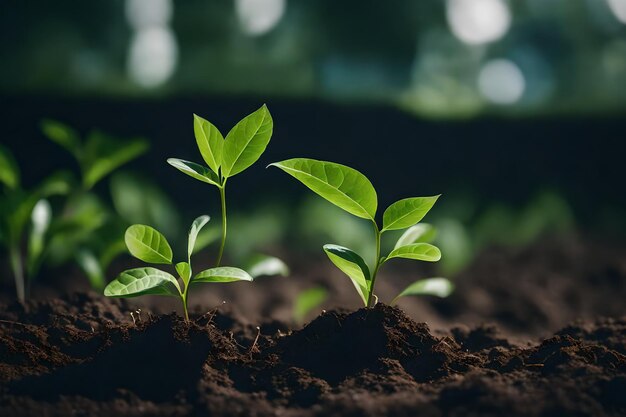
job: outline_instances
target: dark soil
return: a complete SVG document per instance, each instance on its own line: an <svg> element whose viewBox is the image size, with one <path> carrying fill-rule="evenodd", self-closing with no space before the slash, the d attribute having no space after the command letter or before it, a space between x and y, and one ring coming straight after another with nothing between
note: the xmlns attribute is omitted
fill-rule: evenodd
<svg viewBox="0 0 626 417"><path fill-rule="evenodd" d="M611 319L573 324L541 342L517 345L503 337L494 326L452 329L449 333L434 335L426 324L410 320L401 310L381 304L374 308L350 312L325 312L301 330L290 332L279 322L265 323L259 330L215 309L186 324L179 316L132 312L125 301L103 299L95 295L76 294L67 298L21 306L13 303L2 307L0 327L0 416L55 416L82 415L99 416L172 415L239 416L362 416L443 416L501 415L516 416L620 416L626 414L626 319Z"/></svg>

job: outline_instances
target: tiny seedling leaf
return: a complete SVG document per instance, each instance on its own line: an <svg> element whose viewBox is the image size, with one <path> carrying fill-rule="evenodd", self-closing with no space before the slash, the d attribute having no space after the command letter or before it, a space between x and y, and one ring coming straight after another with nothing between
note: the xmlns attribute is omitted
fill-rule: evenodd
<svg viewBox="0 0 626 417"><path fill-rule="evenodd" d="M123 272L115 279L108 284L104 291L104 295L110 297L134 297L144 295L157 295L180 296L180 288L174 276L166 272L150 267L144 267L128 270Z"/></svg>
<svg viewBox="0 0 626 417"><path fill-rule="evenodd" d="M49 202L45 199L40 199L33 208L31 215L31 219L32 225L28 241L27 267L31 275L33 275L38 267L40 262L40 257L44 250L45 235L50 225L52 217L52 210Z"/></svg>
<svg viewBox="0 0 626 417"><path fill-rule="evenodd" d="M18 187L20 182L20 174L19 169L15 160L13 156L9 150L4 147L0 145L0 182L6 185L9 189L14 189Z"/></svg>
<svg viewBox="0 0 626 417"><path fill-rule="evenodd" d="M441 252L436 246L426 243L416 243L414 244L406 245L393 250L387 257L385 260L386 261L392 258L403 258L424 261L435 262L441 260Z"/></svg>
<svg viewBox="0 0 626 417"><path fill-rule="evenodd" d="M217 174L211 170L211 169L196 163L180 159L174 158L170 158L166 160L170 165L176 168L180 171L194 178L203 182L208 183L220 187L220 180Z"/></svg>
<svg viewBox="0 0 626 417"><path fill-rule="evenodd" d="M231 177L243 171L257 161L265 150L271 138L273 130L273 121L267 106L263 106L237 123L227 135L224 145L222 157L222 175L225 177Z"/></svg>
<svg viewBox="0 0 626 417"><path fill-rule="evenodd" d="M90 250L80 250L76 255L76 261L87 277L92 288L99 290L105 288L106 281L105 280L105 275L102 266L95 255Z"/></svg>
<svg viewBox="0 0 626 417"><path fill-rule="evenodd" d="M212 171L217 173L220 167L222 160L222 152L224 143L224 139L221 133L213 124L199 116L194 114L194 133L198 147L203 158Z"/></svg>
<svg viewBox="0 0 626 417"><path fill-rule="evenodd" d="M281 169L295 178L316 193L333 204L358 217L373 220L377 209L377 194L371 183L365 176L355 169L336 163L303 158L296 158L270 164Z"/></svg>
<svg viewBox="0 0 626 417"><path fill-rule="evenodd" d="M64 124L54 120L46 119L41 122L42 132L52 141L58 144L69 152L78 160L82 159L81 148L81 144L79 136L75 130Z"/></svg>
<svg viewBox="0 0 626 417"><path fill-rule="evenodd" d="M288 276L290 271L288 266L280 259L276 257L263 255L258 255L247 265L246 269L251 276L256 279L257 277L264 276Z"/></svg>
<svg viewBox="0 0 626 417"><path fill-rule="evenodd" d="M454 284L446 278L441 278L431 278L419 280L411 284L407 287L398 295L394 299L391 303L393 305L400 298L406 296L428 295L432 295L443 298L448 297L454 289Z"/></svg>
<svg viewBox="0 0 626 417"><path fill-rule="evenodd" d="M241 269L233 267L217 267L205 270L199 273L192 279L192 283L210 283L223 282L246 281L253 281L253 277L251 276L245 271Z"/></svg>
<svg viewBox="0 0 626 417"><path fill-rule="evenodd" d="M399 247L415 243L429 243L433 241L437 233L436 229L432 225L425 223L421 223L413 226L407 229L398 240L394 248L395 249L399 248Z"/></svg>
<svg viewBox="0 0 626 417"><path fill-rule="evenodd" d="M190 229L188 237L188 260L190 261L195 246L196 240L201 229L209 222L210 218L208 215L203 215L196 218L193 222Z"/></svg>
<svg viewBox="0 0 626 417"><path fill-rule="evenodd" d="M431 197L420 197L403 199L394 203L385 210L383 217L383 230L395 230L407 228L421 221L428 212L433 206L440 196L433 196Z"/></svg>
<svg viewBox="0 0 626 417"><path fill-rule="evenodd" d="M131 226L126 230L125 237L125 242L131 254L135 257L145 262L160 264L171 264L173 255L171 247L164 236L155 229L149 226L136 224Z"/></svg>
<svg viewBox="0 0 626 417"><path fill-rule="evenodd" d="M350 278L363 301L367 306L367 299L369 292L370 273L366 263L358 254L347 248L336 245L328 244L323 247L325 252L331 261L335 265Z"/></svg>
<svg viewBox="0 0 626 417"><path fill-rule="evenodd" d="M186 287L188 285L191 274L191 268L189 263L187 262L180 262L175 265L175 268L177 272L182 279Z"/></svg>

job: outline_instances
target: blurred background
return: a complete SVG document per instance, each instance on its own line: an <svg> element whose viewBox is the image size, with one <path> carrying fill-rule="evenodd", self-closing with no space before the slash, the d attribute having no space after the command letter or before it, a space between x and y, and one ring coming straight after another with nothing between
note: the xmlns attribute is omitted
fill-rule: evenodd
<svg viewBox="0 0 626 417"><path fill-rule="evenodd" d="M266 153L251 170L233 180L230 190L232 225L227 251L232 260L246 259L257 251L282 256L296 266L311 253L322 262L320 245L331 241L371 254L369 226L333 208L278 171L263 169L267 163L298 156L341 162L366 173L378 191L381 208L402 197L444 194L426 220L435 225L444 257L438 269L426 271L454 278L490 247L527 248L548 237L622 243L626 235L626 199L623 164L626 147L626 0L458 0L400 1L191 0L23 1L0 5L0 96L1 144L10 151L20 168L22 188L31 189L60 169L78 172L74 155L46 138L55 135L41 129L44 118L64 123L82 138L104 131L120 143L142 143L141 149L90 191L100 206L82 216L85 223L106 210L120 228L90 224L76 240L79 248L99 227L118 232L131 222L149 222L183 245L188 223L199 214L219 215L218 195L209 187L185 177L164 163L168 156L200 161L193 136L192 113L198 113L226 133L241 118L266 102L275 120L274 136ZM120 245L113 237L111 253L100 255L108 279L120 267L106 270ZM43 268L55 268L73 255L53 255ZM51 197L51 212L68 213L67 206ZM69 237L64 235L57 246L67 251Z"/></svg>

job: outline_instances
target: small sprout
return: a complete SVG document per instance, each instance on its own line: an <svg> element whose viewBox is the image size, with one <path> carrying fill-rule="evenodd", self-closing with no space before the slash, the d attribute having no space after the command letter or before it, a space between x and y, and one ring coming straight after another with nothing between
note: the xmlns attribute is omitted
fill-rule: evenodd
<svg viewBox="0 0 626 417"><path fill-rule="evenodd" d="M207 166L176 158L170 158L166 161L176 169L195 179L217 187L220 193L222 225L222 234L216 266L221 265L227 234L226 198L225 196L227 180L248 168L258 160L265 150L271 138L273 130L273 121L267 106L263 106L237 123L224 138L219 129L210 122L194 114L194 133L197 145L201 155Z"/></svg>
<svg viewBox="0 0 626 417"><path fill-rule="evenodd" d="M231 267L217 267L205 270L193 275L191 257L198 233L209 220L209 216L200 216L193 222L189 232L187 257L187 261L177 263L174 267L178 275L178 279L169 273L152 267L136 268L124 271L115 279L108 284L104 291L104 296L127 298L145 295L161 295L179 297L182 302L185 317L188 321L188 291L192 284L205 283L244 281L253 281L252 277L242 269ZM125 242L130 253L137 258L147 263L172 265L173 255L171 247L164 236L155 229L149 226L136 224L129 227L125 235Z"/></svg>
<svg viewBox="0 0 626 417"><path fill-rule="evenodd" d="M382 265L393 258L400 258L431 262L437 262L441 257L441 251L435 246L426 242L434 237L434 230L425 225L418 225L436 202L439 196L405 198L390 205L383 214L383 223L381 229L375 218L378 206L377 194L371 182L357 170L337 163L301 158L295 158L271 164L292 176L323 198L354 216L370 221L373 227L376 249L376 256L371 269L359 254L348 248L332 244L324 245L324 250L331 262L349 277L366 307L373 307L379 299L374 292L377 273ZM408 229L400 238L391 252L386 256L381 256L381 238L386 231ZM418 281L403 291L399 296L434 293L428 290L429 286L422 281Z"/></svg>

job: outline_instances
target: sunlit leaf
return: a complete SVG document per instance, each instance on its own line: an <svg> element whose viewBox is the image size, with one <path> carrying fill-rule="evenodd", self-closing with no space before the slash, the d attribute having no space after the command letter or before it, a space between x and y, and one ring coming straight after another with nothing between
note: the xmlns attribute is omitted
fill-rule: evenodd
<svg viewBox="0 0 626 417"><path fill-rule="evenodd" d="M57 121L48 119L44 119L41 123L42 132L52 141L58 144L69 152L79 161L82 157L81 142L78 133L69 126Z"/></svg>
<svg viewBox="0 0 626 417"><path fill-rule="evenodd" d="M9 188L13 189L19 186L20 180L20 174L19 169L15 160L13 156L10 151L6 148L0 145L0 183L4 184Z"/></svg>
<svg viewBox="0 0 626 417"><path fill-rule="evenodd" d="M99 291L105 288L105 276L102 265L99 262L97 258L91 251L85 250L80 250L76 255L76 261L87 277L92 288Z"/></svg>
<svg viewBox="0 0 626 417"><path fill-rule="evenodd" d="M149 226L136 224L131 226L126 230L125 237L125 242L130 253L135 257L145 262L160 264L171 264L173 255L171 247L164 236L160 232Z"/></svg>
<svg viewBox="0 0 626 417"><path fill-rule="evenodd" d="M150 267L138 268L125 271L107 285L104 291L104 295L110 297L134 297L144 295L155 295L180 296L180 288L175 278L169 273Z"/></svg>
<svg viewBox="0 0 626 417"><path fill-rule="evenodd" d="M87 139L85 145L85 152L81 164L83 175L83 185L88 189L92 187L99 181L116 169L136 158L147 151L149 147L148 142L142 139L131 139L123 140L114 138L107 136L100 132L93 132Z"/></svg>
<svg viewBox="0 0 626 417"><path fill-rule="evenodd" d="M367 300L369 293L369 289L370 273L366 263L360 256L351 250L341 246L328 244L323 247L325 252L331 261L336 266L350 278L365 305L367 305Z"/></svg>
<svg viewBox="0 0 626 417"><path fill-rule="evenodd" d="M28 241L27 268L31 276L35 274L40 262L40 257L44 249L44 243L45 235L50 225L52 217L52 210L49 202L45 199L40 199L33 208L31 215L31 223L32 225Z"/></svg>
<svg viewBox="0 0 626 417"><path fill-rule="evenodd" d="M188 285L191 274L191 268L189 263L185 262L180 262L175 265L175 268L177 272L182 279L185 285Z"/></svg>
<svg viewBox="0 0 626 417"><path fill-rule="evenodd" d="M216 173L218 172L222 161L222 152L224 144L224 139L221 133L213 124L199 116L194 114L194 133L198 147L204 160L211 169Z"/></svg>
<svg viewBox="0 0 626 417"><path fill-rule="evenodd" d="M222 175L226 177L231 177L243 171L257 161L265 150L271 138L273 130L273 121L267 106L263 106L237 123L227 135L224 144L222 158Z"/></svg>
<svg viewBox="0 0 626 417"><path fill-rule="evenodd" d="M431 197L424 197L408 198L397 201L388 207L385 211L383 217L383 230L394 230L407 228L421 221L423 218L433 206L440 196L433 196Z"/></svg>
<svg viewBox="0 0 626 417"><path fill-rule="evenodd" d="M193 252L195 246L196 240L201 229L209 222L210 218L208 215L202 215L195 219L192 224L189 232L188 239L188 259L190 259Z"/></svg>
<svg viewBox="0 0 626 417"><path fill-rule="evenodd" d="M170 158L166 160L170 165L176 168L180 171L194 178L203 182L218 186L220 186L220 180L216 173L210 169L204 166L188 161L180 159L174 158Z"/></svg>
<svg viewBox="0 0 626 417"><path fill-rule="evenodd" d="M430 278L419 280L411 284L407 287L397 296L394 299L391 303L393 305L400 298L406 296L432 295L443 298L447 297L454 291L454 284L446 278Z"/></svg>
<svg viewBox="0 0 626 417"><path fill-rule="evenodd" d="M335 163L303 158L295 158L271 164L269 165L277 167L296 178L313 191L322 197L346 211L361 218L374 219L377 207L377 194L370 181L361 173L349 167Z"/></svg>
<svg viewBox="0 0 626 417"><path fill-rule="evenodd" d="M406 245L393 250L387 257L386 260L393 258L403 258L424 261L435 262L441 260L441 252L436 246L426 243L417 243L415 244Z"/></svg>
<svg viewBox="0 0 626 417"><path fill-rule="evenodd" d="M289 276L289 267L280 259L276 257L263 255L257 255L247 265L246 269L251 276L255 279L260 276L277 276L275 275L285 276Z"/></svg>
<svg viewBox="0 0 626 417"><path fill-rule="evenodd" d="M205 270L199 273L192 279L192 283L216 283L223 282L246 281L251 281L254 279L247 272L241 269L233 267L217 267Z"/></svg>
<svg viewBox="0 0 626 417"><path fill-rule="evenodd" d="M395 249L399 248L399 247L415 243L428 243L432 241L435 237L437 233L436 229L432 225L425 223L421 223L411 227L406 230L398 240L394 248Z"/></svg>
<svg viewBox="0 0 626 417"><path fill-rule="evenodd" d="M306 290L299 293L294 302L294 307L293 312L294 320L298 323L302 323L306 317L313 309L317 308L327 300L328 296L328 291L322 287L315 287Z"/></svg>

